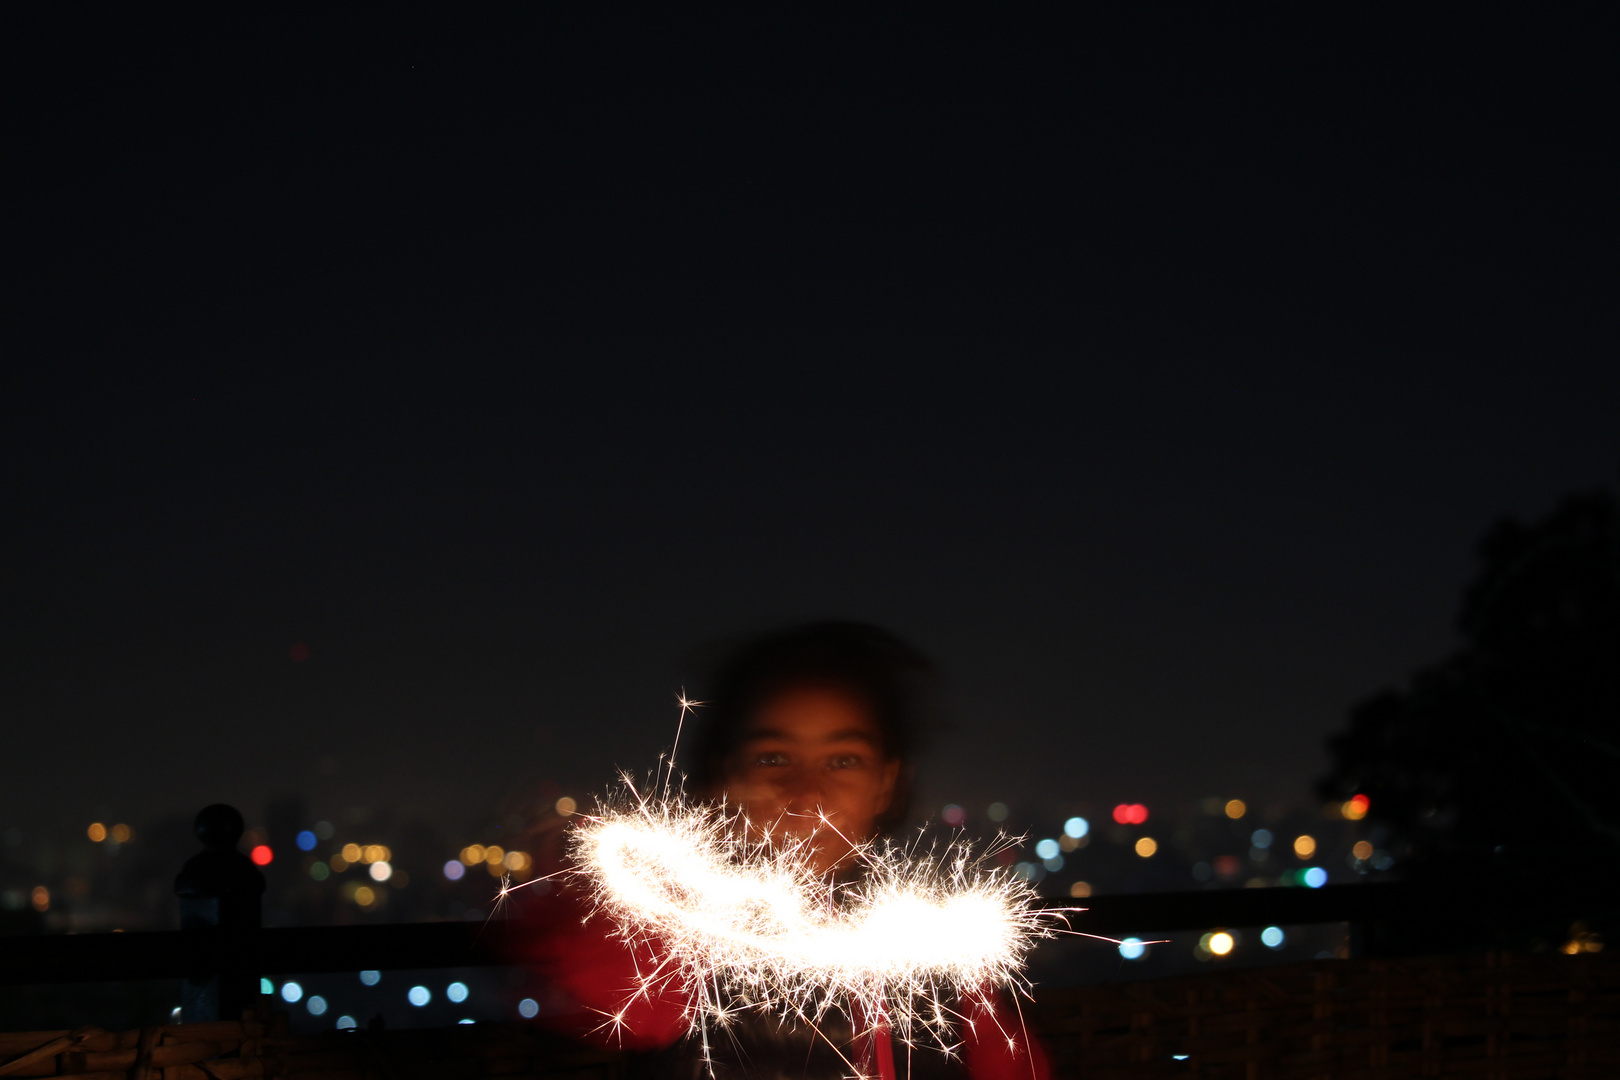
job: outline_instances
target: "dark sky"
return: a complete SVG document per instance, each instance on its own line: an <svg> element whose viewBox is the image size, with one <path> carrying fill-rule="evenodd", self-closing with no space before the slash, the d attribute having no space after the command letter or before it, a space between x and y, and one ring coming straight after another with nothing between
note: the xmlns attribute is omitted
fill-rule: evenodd
<svg viewBox="0 0 1620 1080"><path fill-rule="evenodd" d="M890 625L940 660L957 729L928 766L933 797L1030 806L1077 800L1303 799L1347 707L1453 647L1452 617L1481 532L1501 514L1542 515L1562 496L1620 474L1618 41L1606 5L1271 10L1121 6L1112 13L887 11L763 3L730 13L517 8L302 10L9 5L0 16L4 113L4 511L1 819L33 825L165 813L300 792L321 815L369 804L461 822L552 779L575 791L605 787L615 763L644 769L673 733L673 694L717 639L801 618L846 615Z"/></svg>

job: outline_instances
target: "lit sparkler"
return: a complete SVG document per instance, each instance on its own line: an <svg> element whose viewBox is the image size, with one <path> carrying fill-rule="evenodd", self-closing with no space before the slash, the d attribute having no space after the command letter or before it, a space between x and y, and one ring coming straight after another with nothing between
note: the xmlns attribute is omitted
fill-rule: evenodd
<svg viewBox="0 0 1620 1080"><path fill-rule="evenodd" d="M781 838L728 808L688 804L680 794L656 799L641 795L626 777L630 799L585 818L572 843L577 872L588 880L597 905L629 942L656 938L664 958L661 969L642 973L638 995L685 987L693 1025L708 1046L709 1028L725 1028L742 1010L758 1010L816 1025L830 1012L843 1013L857 1031L886 1027L903 1043L952 1050L966 1003L1001 988L1024 992L1023 960L1037 939L1053 935L1052 921L1063 914L1039 909L1033 887L991 863L1001 841L977 858L963 841L921 854L883 841L854 845L864 872L855 881L835 883L810 869L811 837Z"/></svg>

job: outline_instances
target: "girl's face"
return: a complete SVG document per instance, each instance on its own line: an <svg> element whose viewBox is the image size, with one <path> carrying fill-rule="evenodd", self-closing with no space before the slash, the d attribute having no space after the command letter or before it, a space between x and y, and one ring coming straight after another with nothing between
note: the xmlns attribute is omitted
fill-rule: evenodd
<svg viewBox="0 0 1620 1080"><path fill-rule="evenodd" d="M813 870L828 875L852 857L853 846L874 837L877 819L891 806L901 763L884 755L880 731L862 701L837 688L808 686L790 689L767 700L748 721L741 744L727 766L728 799L746 810L750 820L776 838L809 837Z"/></svg>

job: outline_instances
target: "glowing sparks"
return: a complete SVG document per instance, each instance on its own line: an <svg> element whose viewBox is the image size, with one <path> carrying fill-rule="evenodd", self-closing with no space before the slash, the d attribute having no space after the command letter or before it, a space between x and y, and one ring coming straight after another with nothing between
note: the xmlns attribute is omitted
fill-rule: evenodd
<svg viewBox="0 0 1620 1080"><path fill-rule="evenodd" d="M642 973L639 993L656 994L672 984L686 987L693 1024L707 1040L709 1026L724 1028L742 1010L761 1010L815 1024L830 1011L842 1012L857 1029L885 1026L907 1045L925 1040L949 1051L963 1006L997 988L1023 989L1022 960L1037 939L1052 935L1049 919L1062 917L1036 908L1033 888L957 843L921 855L884 843L857 845L858 879L837 884L810 869L810 838L778 839L724 808L687 805L679 796L653 801L635 794L632 806L605 809L583 821L574 838L574 857L597 902L627 940L655 939L665 960L658 970Z"/></svg>

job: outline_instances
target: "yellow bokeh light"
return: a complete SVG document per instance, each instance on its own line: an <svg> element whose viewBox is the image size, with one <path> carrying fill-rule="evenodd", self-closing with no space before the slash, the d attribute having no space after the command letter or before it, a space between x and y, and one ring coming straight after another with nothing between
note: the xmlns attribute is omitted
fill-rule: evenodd
<svg viewBox="0 0 1620 1080"><path fill-rule="evenodd" d="M1366 860L1371 858L1374 852L1373 846L1369 841L1363 840L1358 842L1352 847L1352 852L1355 857L1360 860Z"/></svg>
<svg viewBox="0 0 1620 1080"><path fill-rule="evenodd" d="M492 866L498 866L503 863L506 852L500 845L491 845L485 849L484 854L485 861Z"/></svg>
<svg viewBox="0 0 1620 1080"><path fill-rule="evenodd" d="M1235 945L1235 940L1230 933L1222 931L1210 935L1207 946L1210 952L1217 956L1225 956L1231 953Z"/></svg>
<svg viewBox="0 0 1620 1080"><path fill-rule="evenodd" d="M555 802L555 809L558 814L565 817L573 815L577 809L577 803L572 797L566 796L562 796Z"/></svg>
<svg viewBox="0 0 1620 1080"><path fill-rule="evenodd" d="M340 854L332 856L328 861L331 871L340 873L346 870L351 863Z"/></svg>
<svg viewBox="0 0 1620 1080"><path fill-rule="evenodd" d="M1224 811L1227 817L1234 820L1240 819L1245 816L1248 808L1245 802L1240 799L1231 799L1225 804Z"/></svg>
<svg viewBox="0 0 1620 1080"><path fill-rule="evenodd" d="M373 864L387 860L390 853L384 845L371 844L365 845L362 851L362 861L368 864Z"/></svg>
<svg viewBox="0 0 1620 1080"><path fill-rule="evenodd" d="M1072 883L1069 889L1069 896L1076 898L1086 898L1090 896L1092 891L1092 887L1088 882L1082 881L1077 881Z"/></svg>
<svg viewBox="0 0 1620 1080"><path fill-rule="evenodd" d="M1064 832L1058 839L1058 843L1060 850L1066 853L1075 851L1080 845L1080 841Z"/></svg>
<svg viewBox="0 0 1620 1080"><path fill-rule="evenodd" d="M1136 841L1134 848L1137 855L1141 857L1146 858L1153 856L1156 852L1158 848L1156 841L1150 837L1142 837Z"/></svg>
<svg viewBox="0 0 1620 1080"><path fill-rule="evenodd" d="M1317 850L1317 843L1313 836L1306 834L1297 837L1292 844L1295 855L1302 859L1310 859Z"/></svg>
<svg viewBox="0 0 1620 1080"><path fill-rule="evenodd" d="M472 844L462 849L460 856L461 861L468 866L474 866L484 861L485 855L485 848L479 844Z"/></svg>
<svg viewBox="0 0 1620 1080"><path fill-rule="evenodd" d="M1366 811L1361 804L1352 800L1342 803L1340 807L1340 813L1346 819L1353 821L1360 820L1366 816Z"/></svg>
<svg viewBox="0 0 1620 1080"><path fill-rule="evenodd" d="M371 887L362 885L356 888L353 897L355 903L362 907L369 907L376 901L376 893Z"/></svg>
<svg viewBox="0 0 1620 1080"><path fill-rule="evenodd" d="M507 869L516 872L522 872L528 869L531 863L530 857L527 853L519 851L512 851L507 853L504 859L504 864Z"/></svg>
<svg viewBox="0 0 1620 1080"><path fill-rule="evenodd" d="M42 885L33 888L31 892L31 904L37 912L45 912L49 910L51 899L51 895L48 888Z"/></svg>
<svg viewBox="0 0 1620 1080"><path fill-rule="evenodd" d="M347 843L342 847L341 854L343 859L349 864L360 862L362 858L362 849L358 844L352 843Z"/></svg>
<svg viewBox="0 0 1620 1080"><path fill-rule="evenodd" d="M98 843L104 841L107 836L107 829L102 823L97 822L92 824L88 827L87 834L90 840Z"/></svg>
<svg viewBox="0 0 1620 1080"><path fill-rule="evenodd" d="M128 825L120 823L113 826L111 832L113 839L120 843L128 843L132 838L132 831Z"/></svg>

